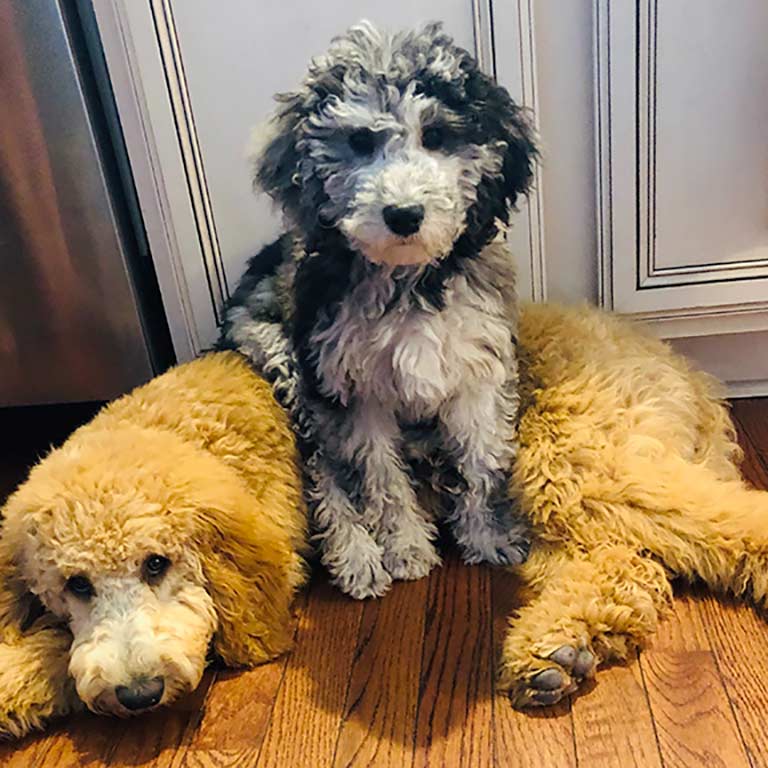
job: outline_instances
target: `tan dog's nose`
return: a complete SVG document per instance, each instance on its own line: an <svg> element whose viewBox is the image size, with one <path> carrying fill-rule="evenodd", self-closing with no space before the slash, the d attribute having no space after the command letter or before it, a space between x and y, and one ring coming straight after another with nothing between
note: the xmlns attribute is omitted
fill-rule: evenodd
<svg viewBox="0 0 768 768"><path fill-rule="evenodd" d="M149 679L143 678L137 678L128 686L116 686L115 693L118 700L127 710L138 711L151 708L161 701L164 689L164 679L160 676Z"/></svg>

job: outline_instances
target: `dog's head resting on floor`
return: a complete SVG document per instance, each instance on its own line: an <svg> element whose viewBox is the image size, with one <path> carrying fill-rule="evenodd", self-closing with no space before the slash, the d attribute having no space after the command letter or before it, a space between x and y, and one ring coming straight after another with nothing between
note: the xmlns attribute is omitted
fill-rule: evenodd
<svg viewBox="0 0 768 768"><path fill-rule="evenodd" d="M244 646L264 641L264 659L285 649L270 627L288 624L280 580L265 567L277 557L269 518L259 530L248 529L254 501L228 466L167 432L128 426L100 431L89 426L39 464L5 506L0 553L2 584L0 591L0 635L23 631L29 622L63 623L73 634L68 667L80 698L93 712L128 715L166 704L199 684L210 646L228 663L242 663Z"/></svg>
<svg viewBox="0 0 768 768"><path fill-rule="evenodd" d="M278 96L279 106L271 120L255 134L255 181L282 206L292 226L303 232L310 246L329 229L341 233L352 248L374 263L395 266L432 264L458 249L476 253L495 232L499 222L506 223L509 209L530 184L536 152L528 117L512 100L507 92L479 69L474 59L434 23L417 32L388 35L364 21L334 41L328 53L313 60L300 90Z"/></svg>

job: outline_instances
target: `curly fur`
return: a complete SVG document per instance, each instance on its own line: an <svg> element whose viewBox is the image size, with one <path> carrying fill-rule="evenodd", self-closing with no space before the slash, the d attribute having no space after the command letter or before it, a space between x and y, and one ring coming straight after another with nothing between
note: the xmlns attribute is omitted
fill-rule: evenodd
<svg viewBox="0 0 768 768"><path fill-rule="evenodd" d="M439 560L432 544L436 527L417 501L412 470L406 459L405 432L414 426L430 427L445 454L445 464L464 492L453 495L448 517L467 562L521 563L528 551L527 529L512 508L507 492L517 410L515 341L517 317L513 261L503 242L510 209L528 186L536 153L528 121L506 92L478 69L476 62L435 24L416 32L388 35L364 21L334 41L327 54L314 60L299 90L277 97L281 105L256 140L254 180L284 208L289 234L254 258L229 307L221 345L243 351L273 382L279 379L303 435L314 436L306 449L309 495L324 562L341 589L357 598L383 594L393 580L423 577ZM390 218L392 211L418 211L415 226L406 232Z"/></svg>
<svg viewBox="0 0 768 768"><path fill-rule="evenodd" d="M0 734L18 736L54 717L85 705L96 712L131 714L115 696L116 686L130 686L134 680L163 678L162 705L197 686L210 648L228 665L252 665L273 658L289 646L290 603L305 574L301 555L306 549L306 523L294 444L288 421L267 386L241 357L227 351L176 368L112 404L38 464L4 506L0 550ZM160 579L153 582L142 568L151 553L169 558L170 566ZM67 586L72 576L89 579L93 595L80 597Z"/></svg>
<svg viewBox="0 0 768 768"><path fill-rule="evenodd" d="M622 321L590 308L566 309L550 306L529 306L522 312L520 326L521 365L526 404L519 428L520 448L514 478L522 505L533 526L537 543L522 570L535 595L511 621L503 650L500 684L519 706L552 703L578 686L602 660L623 659L653 631L671 598L670 578L701 579L715 590L748 597L763 606L768 595L768 493L749 489L739 476L740 449L717 382L690 367L666 345Z"/></svg>
<svg viewBox="0 0 768 768"><path fill-rule="evenodd" d="M768 493L747 488L738 471L741 454L718 383L694 369L668 346L626 322L590 307L566 308L551 305L523 305L519 325L520 397L519 447L511 488L533 530L533 548L520 572L528 586L529 600L510 620L501 658L499 684L518 706L551 704L577 688L605 660L623 660L653 632L672 597L671 579L703 580L713 589L749 598L764 607L768 598ZM433 460L432 438L416 432L407 436L413 458ZM444 472L434 480L440 493L462 494L463 486L451 487ZM295 392L296 387L284 387L277 376L276 390ZM295 366L282 366L296 376Z"/></svg>

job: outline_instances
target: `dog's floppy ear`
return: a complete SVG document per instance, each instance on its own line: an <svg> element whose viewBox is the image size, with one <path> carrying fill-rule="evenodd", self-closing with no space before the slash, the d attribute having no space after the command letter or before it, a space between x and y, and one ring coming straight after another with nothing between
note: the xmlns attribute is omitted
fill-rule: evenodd
<svg viewBox="0 0 768 768"><path fill-rule="evenodd" d="M527 193L531 185L538 156L538 152L534 138L534 132L529 113L515 104L503 88L504 98L502 100L502 112L501 125L503 138L507 145L504 155L503 167L504 189L511 206L515 206L518 195Z"/></svg>
<svg viewBox="0 0 768 768"><path fill-rule="evenodd" d="M303 578L302 560L291 546L288 535L278 525L266 509L257 514L254 505L260 503L242 489L231 485L218 491L218 499L197 511L200 532L198 545L199 553L218 619L218 627L214 636L214 651L229 666L248 666L266 661L287 650L291 643L291 601Z"/></svg>
<svg viewBox="0 0 768 768"><path fill-rule="evenodd" d="M464 66L467 71L466 90L469 105L484 134L505 143L502 167L503 191L511 206L515 205L519 195L527 192L533 179L538 154L532 118L528 110L517 105L506 90L478 68L473 59Z"/></svg>
<svg viewBox="0 0 768 768"><path fill-rule="evenodd" d="M23 580L14 561L12 551L4 530L0 527L0 640L5 641L15 638L32 625L39 618L44 614L45 610L37 597L30 592Z"/></svg>
<svg viewBox="0 0 768 768"><path fill-rule="evenodd" d="M33 729L42 729L48 720L82 708L82 704L77 696L73 681L68 672L69 653L72 637L67 628L57 621L28 589L23 581L13 558L13 549L3 529L0 533L0 739L11 737L20 738Z"/></svg>
<svg viewBox="0 0 768 768"><path fill-rule="evenodd" d="M300 156L297 146L299 124L305 115L301 105L302 101L298 94L285 94L277 97L280 104L274 114L254 130L251 141L250 154L252 164L254 188L263 190L285 209L290 210L295 208L300 194L299 168Z"/></svg>

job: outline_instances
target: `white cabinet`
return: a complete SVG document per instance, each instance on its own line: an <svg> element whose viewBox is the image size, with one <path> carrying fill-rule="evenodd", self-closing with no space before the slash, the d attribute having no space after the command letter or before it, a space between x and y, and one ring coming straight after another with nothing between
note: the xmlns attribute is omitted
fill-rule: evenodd
<svg viewBox="0 0 768 768"><path fill-rule="evenodd" d="M234 286L247 258L279 231L279 215L251 191L246 151L250 129L269 113L272 94L296 84L310 56L323 51L331 37L362 17L395 29L438 18L520 102L535 108L542 138L544 164L530 200L516 218L510 241L520 265L522 295L537 299L596 300L617 311L648 320L661 335L680 338L679 345L743 393L768 392L768 44L768 4L763 0L513 0L501 3L484 0L326 0L321 4L292 0L270 5L252 0L92 0L178 357L184 360L210 344L216 336L222 303Z"/></svg>
<svg viewBox="0 0 768 768"><path fill-rule="evenodd" d="M601 299L606 306L651 322L661 335L679 339L678 346L731 383L733 393L768 393L768 237L768 4L763 0L635 0L598 0L595 9L597 96L598 230Z"/></svg>

